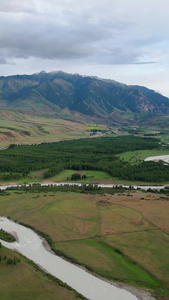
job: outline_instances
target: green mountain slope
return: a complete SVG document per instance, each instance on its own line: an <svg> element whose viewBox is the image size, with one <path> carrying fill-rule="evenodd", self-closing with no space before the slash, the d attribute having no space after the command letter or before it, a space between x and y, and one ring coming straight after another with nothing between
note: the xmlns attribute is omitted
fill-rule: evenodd
<svg viewBox="0 0 169 300"><path fill-rule="evenodd" d="M31 75L20 75L4 77L0 77L0 107L2 108L23 111L38 113L57 113L65 110L71 113L79 113L89 117L99 119L105 122L126 123L146 121L153 118L154 116L169 115L169 99L154 91L141 86L129 86L110 80L100 79L96 77L92 77L68 74L60 71L47 73L43 71L39 73Z"/></svg>

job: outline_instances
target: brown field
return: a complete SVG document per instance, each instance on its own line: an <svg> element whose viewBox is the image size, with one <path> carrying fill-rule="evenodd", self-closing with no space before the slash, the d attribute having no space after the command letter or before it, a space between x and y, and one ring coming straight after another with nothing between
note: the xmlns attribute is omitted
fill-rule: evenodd
<svg viewBox="0 0 169 300"><path fill-rule="evenodd" d="M83 127L85 123L82 120L82 122L70 120L65 120L60 117L48 116L48 117L29 115L31 114L24 114L13 112L12 113L3 111L0 114L0 140L1 148L9 145L14 143L17 144L29 144L45 142L52 142L61 140L66 139L71 139L81 137L89 136L89 132L86 131Z"/></svg>
<svg viewBox="0 0 169 300"><path fill-rule="evenodd" d="M169 205L169 197L164 195L145 193L147 194L143 194L142 192L139 192L132 194L132 197L116 196L111 197L111 203L115 204L119 204L123 206L123 207L130 208L135 211L141 213L143 220L147 219L159 229L169 234L169 213L168 209Z"/></svg>
<svg viewBox="0 0 169 300"><path fill-rule="evenodd" d="M151 285L159 285L151 278L156 278L165 284L165 287L169 287L169 263L168 254L169 238L168 234L169 222L169 204L168 197L161 194L147 193L139 191L130 192L128 191L123 194L105 195L92 195L73 193L56 192L44 193L35 193L17 194L13 193L7 196L0 196L1 215L9 216L13 219L34 226L36 229L44 232L50 236L54 242L55 249L62 250L66 255L75 259L81 264L91 268L96 273L111 280L126 282L135 285L142 281L146 282ZM113 249L118 249L124 254L124 258L115 253ZM130 265L129 261L133 261L137 264ZM159 295L157 299L162 299ZM148 273L144 273L147 269Z"/></svg>

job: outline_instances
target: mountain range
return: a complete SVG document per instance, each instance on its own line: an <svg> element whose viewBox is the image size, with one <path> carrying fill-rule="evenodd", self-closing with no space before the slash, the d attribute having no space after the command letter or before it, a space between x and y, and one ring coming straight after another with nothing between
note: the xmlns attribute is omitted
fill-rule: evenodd
<svg viewBox="0 0 169 300"><path fill-rule="evenodd" d="M169 114L169 99L156 92L145 87L122 84L113 80L103 79L95 77L83 76L76 74L70 74L60 71L47 73L43 70L42 72L30 75L19 75L4 77L0 77L0 108L10 110L38 114L44 114L62 115L66 117L66 115L73 117L93 118L101 122L112 124L131 124L150 121Z"/></svg>

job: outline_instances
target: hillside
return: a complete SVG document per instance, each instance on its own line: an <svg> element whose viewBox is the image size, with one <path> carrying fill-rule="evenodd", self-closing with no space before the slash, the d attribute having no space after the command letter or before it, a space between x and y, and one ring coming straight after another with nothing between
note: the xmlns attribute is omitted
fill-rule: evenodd
<svg viewBox="0 0 169 300"><path fill-rule="evenodd" d="M68 74L60 71L47 73L43 71L39 73L31 75L20 75L4 77L0 77L0 108L15 111L37 114L46 114L64 117L66 119L68 114L70 119L93 118L101 122L109 124L133 124L143 122L169 114L169 99L154 91L140 86L128 86L112 80L101 79L96 77L81 76L78 74Z"/></svg>

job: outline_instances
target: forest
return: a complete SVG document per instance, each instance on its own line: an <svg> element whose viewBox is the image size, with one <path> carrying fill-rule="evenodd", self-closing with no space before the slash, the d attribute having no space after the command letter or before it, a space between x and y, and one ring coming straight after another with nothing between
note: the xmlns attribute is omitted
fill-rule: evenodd
<svg viewBox="0 0 169 300"><path fill-rule="evenodd" d="M96 170L106 172L112 176L121 179L135 181L164 182L169 179L169 168L161 162L140 162L136 164L132 164L123 161L116 155L129 151L153 149L160 149L161 145L158 139L147 137L136 137L132 135L126 136L89 138L70 140L51 143L44 143L36 145L18 145L12 144L5 150L0 151L0 180L6 180L15 179L28 176L31 171L45 169L44 178L50 178L65 169L82 170Z"/></svg>

